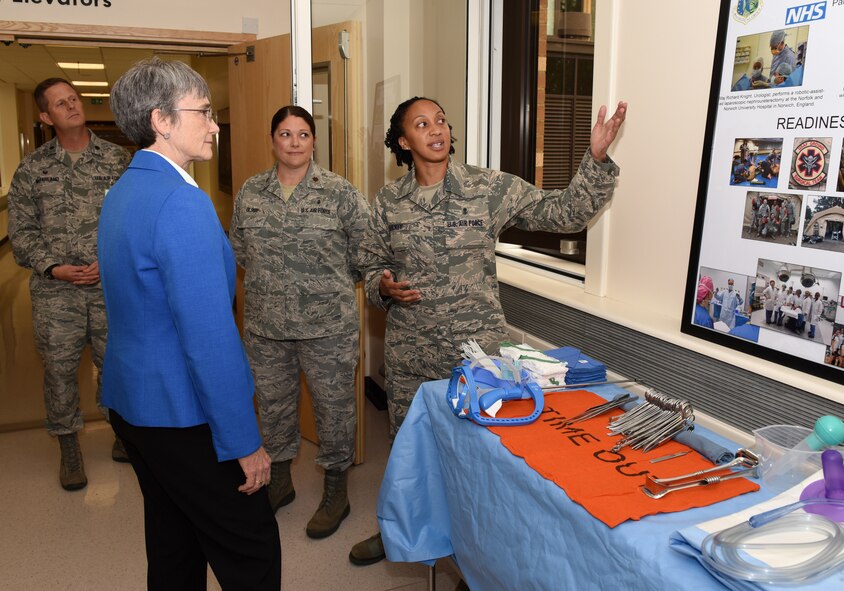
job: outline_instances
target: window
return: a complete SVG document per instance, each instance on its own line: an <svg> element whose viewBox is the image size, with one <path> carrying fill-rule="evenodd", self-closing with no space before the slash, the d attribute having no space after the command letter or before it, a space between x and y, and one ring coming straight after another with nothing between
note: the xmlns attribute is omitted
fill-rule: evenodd
<svg viewBox="0 0 844 591"><path fill-rule="evenodd" d="M594 14L592 0L533 0L528 15L524 3L504 0L504 78L513 82L502 88L502 111L511 115L502 118L501 144L502 150L501 169L518 175L545 189L563 188L567 187L589 145L592 121L593 40L592 36ZM525 249L583 265L586 257L586 230L573 234L534 232L510 229L501 236L501 242L518 245ZM507 249L508 256L513 256L514 250Z"/></svg>

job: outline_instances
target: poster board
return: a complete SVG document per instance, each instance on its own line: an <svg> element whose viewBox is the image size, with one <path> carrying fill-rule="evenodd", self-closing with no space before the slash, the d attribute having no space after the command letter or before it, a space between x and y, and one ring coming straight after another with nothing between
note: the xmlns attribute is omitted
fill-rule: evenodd
<svg viewBox="0 0 844 591"><path fill-rule="evenodd" d="M839 383L844 383L844 126L844 77L840 76L841 36L844 29L844 0L720 0L721 7L682 326L683 332Z"/></svg>

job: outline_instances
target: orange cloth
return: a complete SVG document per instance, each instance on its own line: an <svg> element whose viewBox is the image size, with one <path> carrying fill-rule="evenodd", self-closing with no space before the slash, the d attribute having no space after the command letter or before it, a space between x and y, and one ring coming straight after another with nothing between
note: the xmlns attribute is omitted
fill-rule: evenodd
<svg viewBox="0 0 844 591"><path fill-rule="evenodd" d="M503 445L516 456L524 458L527 464L545 478L554 482L564 490L570 499L582 505L589 513L612 528L629 519L637 520L644 516L705 506L759 489L758 484L743 478L669 493L660 499L651 499L640 490L648 473L657 478L669 478L712 467L712 463L694 452L681 457L654 464L647 460L690 449L685 445L670 441L647 453L626 447L616 453L610 451L621 437L608 435L607 425L611 418L624 412L619 409L564 428L559 426L565 417L572 417L607 400L587 391L546 393L544 410L537 421L529 425L488 427L499 436ZM506 402L497 415L501 418L523 416L531 413L533 401Z"/></svg>

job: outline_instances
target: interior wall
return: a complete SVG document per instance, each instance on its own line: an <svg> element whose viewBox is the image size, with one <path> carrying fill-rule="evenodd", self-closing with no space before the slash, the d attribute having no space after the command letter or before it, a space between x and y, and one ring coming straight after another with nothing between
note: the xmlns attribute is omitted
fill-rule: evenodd
<svg viewBox="0 0 844 591"><path fill-rule="evenodd" d="M205 0L201 2L173 2L169 0L149 0L131 2L111 1L108 8L102 0L97 7L73 6L64 6L57 3L21 3L5 2L3 10L3 19L13 21L98 25L118 27L141 27L231 33L257 33L259 38L290 33L290 16L289 3L276 0L240 0L235 3L225 0ZM244 30L244 18L257 20L257 32L252 29Z"/></svg>
<svg viewBox="0 0 844 591"><path fill-rule="evenodd" d="M618 36L611 42L616 60L616 95L630 104L622 138L612 150L612 156L621 166L620 182L612 204L613 217L609 243L607 285L607 297L677 318L678 333L683 308L686 276L691 242L719 8L718 2L695 2L685 4L683 22L696 24L684 27L672 12L673 3L666 0L647 0L648 9L643 10L641 4L614 0L618 14ZM695 48L682 53L683 69L675 69L665 58L678 47ZM598 38L597 42L603 47L609 41Z"/></svg>
<svg viewBox="0 0 844 591"><path fill-rule="evenodd" d="M424 56L425 63L424 82L424 93L439 102L444 108L449 121L453 128L452 133L456 139L454 159L465 163L466 145L466 118L463 114L466 110L466 53L467 13L465 2L450 0L425 1L425 24L423 46L419 48L417 55Z"/></svg>

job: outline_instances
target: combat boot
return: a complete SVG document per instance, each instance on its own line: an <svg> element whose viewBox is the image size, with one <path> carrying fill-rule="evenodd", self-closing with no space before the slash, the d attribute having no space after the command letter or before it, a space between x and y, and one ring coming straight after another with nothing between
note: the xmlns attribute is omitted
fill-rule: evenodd
<svg viewBox="0 0 844 591"><path fill-rule="evenodd" d="M77 433L72 433L58 436L61 452L60 475L60 481L61 485L65 490L72 491L84 488L87 484L87 478L84 471L84 465Z"/></svg>
<svg viewBox="0 0 844 591"><path fill-rule="evenodd" d="M364 566L376 563L385 558L385 551L383 546L381 533L380 532L371 537L354 545L349 554L350 563L360 566Z"/></svg>
<svg viewBox="0 0 844 591"><path fill-rule="evenodd" d="M280 462L272 462L270 483L268 487L268 494L271 506L274 513L280 508L291 503L295 498L295 491L293 486L290 468L292 460L287 460Z"/></svg>
<svg viewBox="0 0 844 591"><path fill-rule="evenodd" d="M324 478L324 493L319 507L307 525L306 530L308 537L318 539L330 536L337 530L343 520L349 515L350 507L347 495L347 480L348 470L326 470Z"/></svg>

